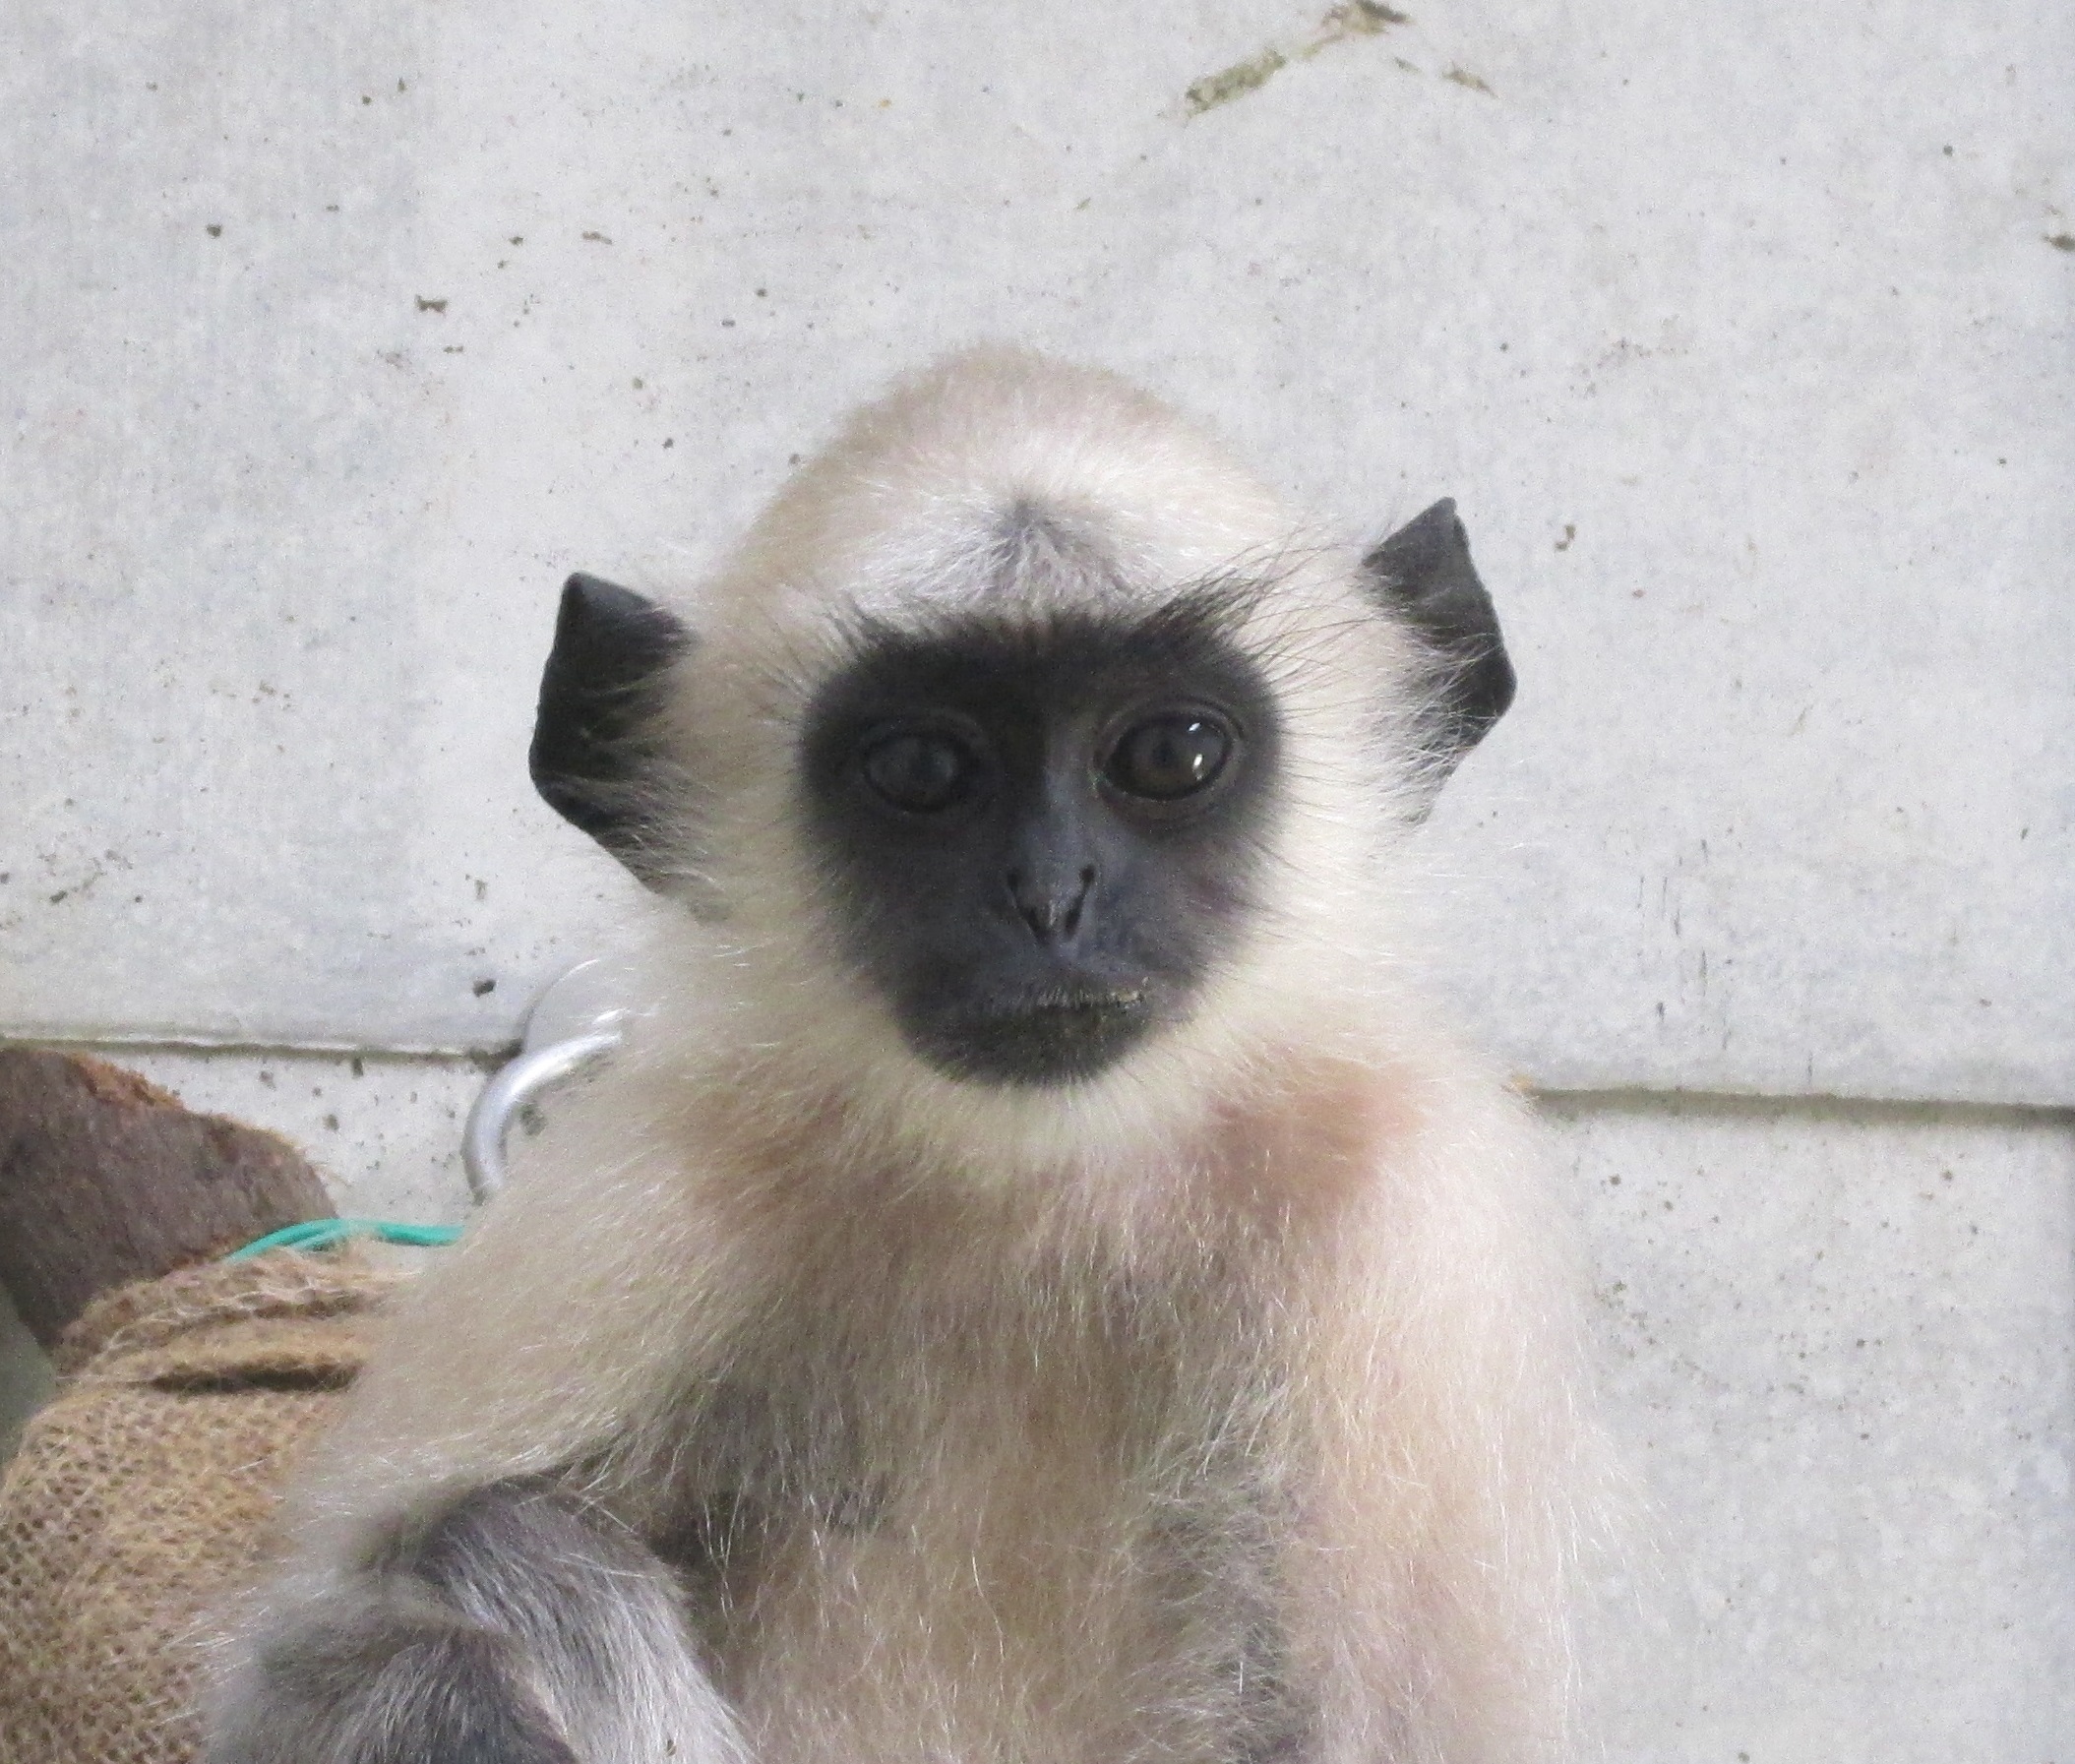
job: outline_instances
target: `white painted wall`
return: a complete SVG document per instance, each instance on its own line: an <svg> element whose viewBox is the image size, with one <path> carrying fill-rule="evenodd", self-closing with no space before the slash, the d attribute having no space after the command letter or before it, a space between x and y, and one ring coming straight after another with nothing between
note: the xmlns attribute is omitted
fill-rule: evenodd
<svg viewBox="0 0 2075 1764"><path fill-rule="evenodd" d="M1442 493L1458 496L1524 677L1519 706L1453 783L1434 828L1435 869L1462 880L1441 976L1491 1042L1552 1101L1595 1260L1615 1422L1661 1510L1660 1573L1612 1620L1595 1674L1609 1755L1625 1759L2069 1761L2075 1656L2068 1479L2075 1105L2075 622L2064 562L2075 548L2075 13L2053 0L1772 0L1713 11L1605 0L1417 4L1404 25L1323 0L1068 1L1044 8L347 0L320 9L191 0L15 0L0 91L0 1033L103 1044L189 1096L297 1136L359 1212L457 1213L456 1118L537 984L596 944L632 887L528 795L523 742L560 577L577 566L680 594L840 410L891 371L973 335L1006 335L1125 369L1209 418L1324 522L1376 533Z"/></svg>
<svg viewBox="0 0 2075 1764"><path fill-rule="evenodd" d="M2075 1139L2066 1121L2022 1121L1991 1113L1699 1099L1573 1098L1548 1104L1592 1251L1599 1341L1615 1438L1644 1496L1631 1559L1613 1575L1588 1664L1597 1737L1624 1764L2058 1764L2075 1744L2075 1535L2068 1490L2075 1440Z"/></svg>

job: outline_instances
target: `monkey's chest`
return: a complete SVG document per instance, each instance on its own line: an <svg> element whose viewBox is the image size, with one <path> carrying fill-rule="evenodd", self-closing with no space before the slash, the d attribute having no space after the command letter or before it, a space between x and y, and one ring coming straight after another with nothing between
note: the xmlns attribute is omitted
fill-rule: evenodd
<svg viewBox="0 0 2075 1764"><path fill-rule="evenodd" d="M694 1621L761 1760L931 1759L1046 1761L1272 1757L1296 1727L1276 1597L1284 1519L1272 1466L1168 1436L1134 1436L1095 1410L1006 1418L986 1406L963 1427L955 1419L890 1453L882 1441L850 1441L851 1450L790 1453L791 1476L765 1476L696 1502L671 1544L686 1575Z"/></svg>

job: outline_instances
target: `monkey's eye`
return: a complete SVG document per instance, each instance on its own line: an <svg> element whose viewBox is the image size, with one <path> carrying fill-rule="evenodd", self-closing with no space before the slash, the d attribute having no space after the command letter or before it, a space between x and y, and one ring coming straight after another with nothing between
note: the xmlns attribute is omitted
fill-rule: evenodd
<svg viewBox="0 0 2075 1764"><path fill-rule="evenodd" d="M913 814L933 814L952 808L973 794L979 767L970 747L958 738L939 731L908 731L891 735L866 748L862 763L864 775L873 790L891 806Z"/></svg>
<svg viewBox="0 0 2075 1764"><path fill-rule="evenodd" d="M1113 749L1101 774L1109 785L1128 796L1159 802L1172 801L1202 791L1217 779L1229 760L1233 740L1222 724L1198 714L1179 713L1152 718L1128 730Z"/></svg>

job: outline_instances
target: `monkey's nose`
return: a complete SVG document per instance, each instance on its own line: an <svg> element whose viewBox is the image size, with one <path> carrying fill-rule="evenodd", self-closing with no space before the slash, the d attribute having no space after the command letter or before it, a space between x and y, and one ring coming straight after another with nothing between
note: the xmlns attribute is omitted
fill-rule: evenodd
<svg viewBox="0 0 2075 1764"><path fill-rule="evenodd" d="M1081 924L1084 908L1097 873L1093 865L1084 865L1077 871L1035 873L1012 869L1006 878L1014 908L1040 943L1063 942L1074 938Z"/></svg>

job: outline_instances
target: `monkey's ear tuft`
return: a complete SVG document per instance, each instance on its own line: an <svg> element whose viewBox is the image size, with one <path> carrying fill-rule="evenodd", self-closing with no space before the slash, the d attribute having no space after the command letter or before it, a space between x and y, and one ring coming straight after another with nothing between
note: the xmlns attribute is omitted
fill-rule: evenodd
<svg viewBox="0 0 2075 1764"><path fill-rule="evenodd" d="M1492 601L1473 566L1465 531L1452 499L1442 499L1377 545L1363 561L1379 600L1423 637L1435 663L1436 715L1432 741L1442 780L1496 722L1513 700L1516 681Z"/></svg>
<svg viewBox="0 0 2075 1764"><path fill-rule="evenodd" d="M544 668L529 760L532 781L549 806L594 838L651 887L661 882L644 784L657 754L650 733L664 672L696 639L683 622L651 600L599 578L578 573L564 586L551 653Z"/></svg>

